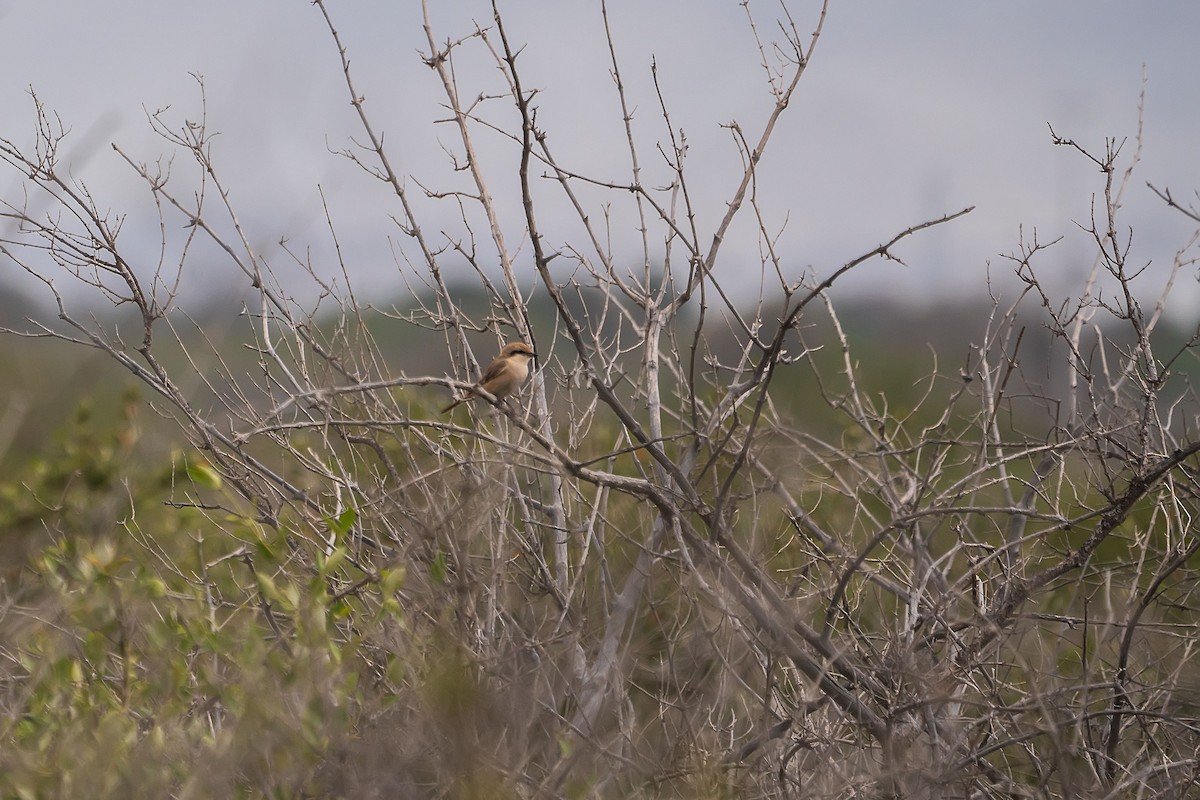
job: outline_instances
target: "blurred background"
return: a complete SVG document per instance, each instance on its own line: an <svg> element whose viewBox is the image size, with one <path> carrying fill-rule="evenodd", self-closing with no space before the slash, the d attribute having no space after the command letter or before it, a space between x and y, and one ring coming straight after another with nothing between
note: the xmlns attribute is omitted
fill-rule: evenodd
<svg viewBox="0 0 1200 800"><path fill-rule="evenodd" d="M1148 5L1077 0L1050 4L833 3L809 70L772 140L756 190L790 280L823 275L910 225L975 205L965 218L909 239L896 250L905 264L879 263L851 272L834 290L844 314L861 319L864 340L923 352L925 342L962 334L944 323L951 304L969 319L979 304L1018 289L1007 256L1024 241L1063 239L1044 261L1046 285L1068 291L1079 285L1093 263L1087 227L1104 175L1079 152L1053 144L1051 132L1100 154L1111 139L1127 165L1138 151L1139 104L1144 101L1141 161L1123 199L1123 220L1134 232L1134 261L1148 265L1147 282L1162 276L1195 227L1152 194L1147 182L1187 200L1200 184L1194 32L1200 29L1200 6L1181 0ZM400 276L405 240L396 227L397 200L386 186L347 160L362 140L334 45L318 8L297 0L219 0L193 5L134 0L113 5L66 0L50 5L0 1L4 69L0 71L0 136L23 148L32 145L35 118L31 90L70 132L61 156L102 207L123 218L122 241L152 269L160 254L160 221L142 183L110 145L140 162L170 166L174 180L192 181L191 168L148 123L153 114L175 131L206 116L216 167L252 245L277 274L304 276L299 261L332 285L352 284L359 303L403 309L414 291ZM697 225L712 232L743 166L732 123L754 140L773 105L762 58L777 64L780 10L772 3L611 0L604 17L600 2L503 5L510 38L523 47L520 66L537 95L538 119L561 163L578 173L619 184L629 182L629 150L612 77L606 20L626 88L646 185L663 186L671 176L656 146L669 140L659 92L675 133L686 138ZM445 116L437 75L422 62L430 51L420 3L334 2L327 5L350 56L356 84L428 230L463 235L457 204L424 196L421 186L470 188L446 154L460 145ZM54 407L79 398L56 387L91 385L116 369L76 349L8 336L3 345L8 416L0 416L0 445L32 423L29 407L48 420ZM191 266L183 273L178 307L198 318L231 319L247 291L244 277L216 260L211 270ZM479 135L476 142L509 235L519 240L524 227L516 184L517 147L502 135ZM513 118L500 74L481 46L456 50L455 73L464 92L502 96L477 108L482 118L512 127ZM52 297L7 259L0 264L0 325L29 331L25 318L53 314ZM489 3L431 3L434 41L459 39L493 23ZM723 246L722 269L746 269L744 300L759 296L760 246L747 214ZM610 210L613 248L639 261L640 240L622 192L598 189L584 200ZM1175 282L1167 312L1176 326L1193 327L1200 296L1194 267ZM555 199L539 208L539 220L552 248L579 235L573 208ZM789 3L792 22L805 42L817 23L817 2ZM12 204L25 202L22 174L0 173L0 196ZM79 309L98 299L61 280L57 287ZM443 354L395 366L411 373L438 368ZM314 302L319 290L306 278L295 283L298 302ZM168 238L178 236L184 221L167 217ZM335 229L345 267L337 260L331 229Z"/></svg>

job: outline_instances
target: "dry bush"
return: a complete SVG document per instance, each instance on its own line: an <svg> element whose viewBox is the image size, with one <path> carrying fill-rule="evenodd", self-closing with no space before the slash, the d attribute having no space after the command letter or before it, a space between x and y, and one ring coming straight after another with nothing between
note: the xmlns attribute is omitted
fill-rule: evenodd
<svg viewBox="0 0 1200 800"><path fill-rule="evenodd" d="M1039 277L1049 246L1022 241L1011 259L1024 291L994 304L951 370L933 369L913 403L896 406L861 369L828 291L846 272L896 257L898 243L971 210L915 223L849 261L802 276L776 248L757 198L758 165L818 46L825 9L802 27L785 15L759 43L774 102L760 130L730 129L745 166L710 230L700 226L687 176L698 172L662 98L660 151L639 151L615 47L609 42L629 156L621 181L577 174L556 158L500 10L487 28L429 34L425 63L441 83L456 139L439 186L423 177L426 194L460 210L458 230L426 228L354 82L347 47L320 0L367 146L346 155L389 187L404 239L396 273L416 291L402 327L455 365L455 378L397 373L376 342L371 315L345 287L310 276L330 314L307 310L242 228L210 155L208 123L150 119L193 180L121 153L162 212L165 260L147 264L126 252L117 221L56 158L66 131L39 103L33 150L3 141L3 160L26 178L27 202L8 205L4 257L41 279L60 312L23 333L63 338L105 354L131 372L195 447L172 473L166 510L150 485L129 491L136 515L112 518L118 541L56 550L36 567L59 582L17 591L7 609L7 763L12 791L78 785L80 764L118 764L97 795L149 789L173 796L453 796L1086 797L1185 794L1196 775L1197 726L1192 611L1198 440L1195 395L1174 373L1196 341L1162 354L1156 336L1172 281L1191 268L1192 237L1157 287L1142 272L1118 213L1138 156L1058 142L1101 166L1090 278L1073 299L1052 296ZM177 274L202 267L238 276L254 299L239 322L251 360L207 347L179 305ZM448 389L464 390L501 342L531 341L542 357L525 393L437 415ZM762 292L748 307L733 300L739 273L722 248L732 225L745 219L760 230ZM136 333L74 309L57 286L67 278L137 315ZM517 195L495 195L475 141L499 133L509 145ZM491 59L501 86L459 84L454 59ZM470 309L447 274L464 261L472 266L487 307ZM570 235L542 231L538 211L553 202L578 212ZM634 269L608 245L617 236L642 242ZM619 205L638 228L607 231L608 207ZM649 155L667 165L665 187L642 177ZM1038 370L1027 369L1022 344L1040 336ZM201 241L225 260L193 265Z"/></svg>

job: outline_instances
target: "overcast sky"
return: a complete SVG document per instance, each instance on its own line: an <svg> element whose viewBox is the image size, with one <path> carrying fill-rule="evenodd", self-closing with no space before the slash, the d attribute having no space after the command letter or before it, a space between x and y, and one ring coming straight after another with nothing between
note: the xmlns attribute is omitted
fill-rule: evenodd
<svg viewBox="0 0 1200 800"><path fill-rule="evenodd" d="M1146 80L1144 158L1127 196L1125 222L1135 230L1135 260L1166 266L1195 227L1150 195L1147 181L1189 198L1200 185L1200 85L1195 42L1200 29L1200 5L1192 0L1168 2L834 2L819 47L763 163L762 198L791 274L824 273L912 224L974 204L969 217L922 235L899 250L909 268L876 262L852 275L843 289L915 300L986 292L986 271L1008 272L1000 254L1014 251L1021 227L1045 241L1067 235L1044 265L1067 277L1086 271L1091 254L1074 223L1086 221L1103 176L1082 156L1051 144L1048 127L1099 152L1106 137L1133 138L1144 69ZM189 72L203 77L216 158L241 217L266 258L281 265L280 237L312 255L317 269L335 277L318 186L324 191L359 289L380 300L401 291L394 264L395 198L331 152L360 137L333 46L319 11L304 0L207 0L190 4L157 0L0 2L4 70L0 70L0 137L27 144L33 131L29 87L72 128L68 158L102 205L130 212L130 236L157 229L129 172L108 146L111 141L145 162L170 150L149 132L144 113L169 106L174 124L199 117L199 91ZM755 137L772 103L743 8L734 0L610 0L609 12L643 158L653 182L667 180L653 147L665 134L649 72L654 60L675 127L687 133L699 224L711 232L735 183L741 162L724 123L735 121ZM521 59L526 85L539 88L539 120L560 160L577 172L628 182L628 156L611 81L599 1L501 2L511 38L526 47ZM433 122L444 115L436 75L420 61L427 49L418 1L331 0L329 7L353 61L358 86L395 162L410 183L465 187L440 148L457 146L453 129ZM521 236L513 146L481 130L478 139L513 241ZM459 38L491 20L490 6L473 0L433 0L437 39ZM464 95L502 91L499 75L474 46L455 62ZM552 248L578 237L569 212L547 186L540 211ZM726 249L722 268L757 267L757 244L741 229ZM448 203L420 202L429 230L453 229L457 213ZM1173 302L1189 317L1200 304L1194 266L1181 279ZM613 238L618 251L636 259L638 235L618 213ZM762 35L774 37L778 2L752 1ZM792 16L805 36L815 26L815 2L789 2ZM0 189L10 201L20 191L17 175L0 173ZM491 119L511 122L511 112L499 100L487 111ZM589 200L625 204L628 196L595 194ZM239 280L232 271L201 283ZM13 267L0 264L0 279L12 280Z"/></svg>

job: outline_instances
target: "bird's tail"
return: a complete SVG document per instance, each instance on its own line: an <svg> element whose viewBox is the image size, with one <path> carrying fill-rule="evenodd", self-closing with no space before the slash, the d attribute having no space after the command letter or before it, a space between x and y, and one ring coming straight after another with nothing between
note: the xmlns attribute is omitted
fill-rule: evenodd
<svg viewBox="0 0 1200 800"><path fill-rule="evenodd" d="M448 413L460 404L474 399L476 396L473 391L468 391L463 395L440 410L442 415Z"/></svg>

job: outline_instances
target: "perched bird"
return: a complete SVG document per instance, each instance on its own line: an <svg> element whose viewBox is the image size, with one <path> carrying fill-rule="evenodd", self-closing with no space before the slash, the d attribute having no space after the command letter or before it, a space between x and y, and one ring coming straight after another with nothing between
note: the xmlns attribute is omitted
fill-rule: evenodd
<svg viewBox="0 0 1200 800"><path fill-rule="evenodd" d="M463 396L442 409L442 413L447 413L461 403L477 398L476 389L482 389L498 399L503 399L517 391L527 379L529 374L528 361L536 356L531 346L523 342L512 342L505 345L500 354L486 367L479 382Z"/></svg>

